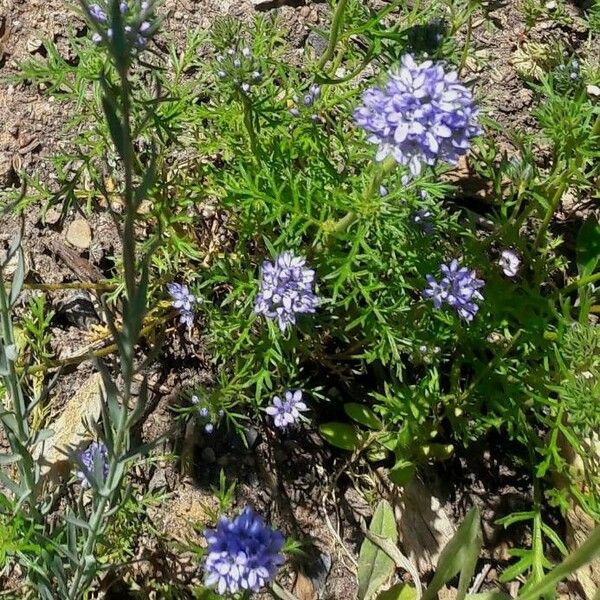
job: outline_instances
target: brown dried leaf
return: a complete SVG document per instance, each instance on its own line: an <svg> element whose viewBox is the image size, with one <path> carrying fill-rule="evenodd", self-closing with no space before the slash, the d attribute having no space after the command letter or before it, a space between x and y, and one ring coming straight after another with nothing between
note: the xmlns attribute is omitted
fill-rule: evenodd
<svg viewBox="0 0 600 600"><path fill-rule="evenodd" d="M293 592L294 596L296 596L298 600L316 600L317 596L311 579L301 572L298 572L296 580L294 585Z"/></svg>

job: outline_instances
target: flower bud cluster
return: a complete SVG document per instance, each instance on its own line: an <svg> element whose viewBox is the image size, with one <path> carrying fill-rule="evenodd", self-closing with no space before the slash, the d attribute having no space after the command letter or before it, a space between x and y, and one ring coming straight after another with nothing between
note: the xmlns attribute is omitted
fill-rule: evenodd
<svg viewBox="0 0 600 600"><path fill-rule="evenodd" d="M310 115L310 118L315 122L319 120L319 117L316 110L316 105L321 96L321 88L318 84L313 84L306 93L301 96L295 95L292 98L290 112L294 117L299 117L303 114Z"/></svg>
<svg viewBox="0 0 600 600"><path fill-rule="evenodd" d="M209 434L213 433L220 420L224 415L224 411L220 410L216 412L212 409L206 401L201 401L197 395L192 395L191 400L192 404L196 407L198 417L203 424L204 431Z"/></svg>
<svg viewBox="0 0 600 600"><path fill-rule="evenodd" d="M124 25L125 36L130 44L138 49L146 46L147 42L154 30L152 23L155 19L153 8L153 3L147 0L131 0L119 2L119 9ZM98 0L88 5L89 13L98 30L92 35L92 40L98 44L113 40L113 27L111 15L112 0Z"/></svg>
<svg viewBox="0 0 600 600"><path fill-rule="evenodd" d="M217 55L216 60L218 64L216 73L219 80L230 83L237 89L246 94L250 93L253 86L260 82L262 78L258 63L252 53L249 47L245 46L240 50L233 48L227 49L224 53Z"/></svg>

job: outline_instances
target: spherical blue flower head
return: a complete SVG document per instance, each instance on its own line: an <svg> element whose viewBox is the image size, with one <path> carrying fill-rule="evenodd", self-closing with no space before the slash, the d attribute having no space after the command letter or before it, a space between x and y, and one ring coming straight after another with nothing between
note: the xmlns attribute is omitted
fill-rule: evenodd
<svg viewBox="0 0 600 600"><path fill-rule="evenodd" d="M89 11L93 19L99 23L107 23L107 16L105 11L99 4L93 4L89 6Z"/></svg>
<svg viewBox="0 0 600 600"><path fill-rule="evenodd" d="M172 306L180 311L180 322L186 325L189 330L192 327L194 318L194 307L197 301L194 295L191 294L187 286L183 284L173 283L169 283L167 286L168 291L172 298Z"/></svg>
<svg viewBox="0 0 600 600"><path fill-rule="evenodd" d="M434 308L439 309L445 303L453 307L464 320L471 322L479 309L477 302L484 299L479 291L484 285L484 281L477 278L475 271L460 266L457 260L453 260L450 264L441 265L442 278L439 284L431 274L426 276L429 287L424 290L424 296L433 300Z"/></svg>
<svg viewBox="0 0 600 600"><path fill-rule="evenodd" d="M390 155L400 164L408 167L413 176L418 175L424 165L434 165L438 160L454 164L469 150L471 138L479 134L481 130L477 123L478 111L474 104L471 91L458 82L458 75L456 71L445 72L441 64L435 64L431 61L416 63L411 55L404 55L398 70L391 73L387 82L383 88L373 87L365 91L362 105L354 113L355 122L366 131L370 142L378 145L375 161L381 161Z"/></svg>
<svg viewBox="0 0 600 600"><path fill-rule="evenodd" d="M276 427L284 429L296 423L300 420L300 413L308 410L306 405L302 400L302 390L286 391L283 399L276 395L273 399L272 405L266 408L266 413L273 417L274 423Z"/></svg>
<svg viewBox="0 0 600 600"><path fill-rule="evenodd" d="M93 441L85 451L80 454L80 459L83 464L83 470L76 473L83 487L90 487L89 475L95 475L95 465L97 461L100 466L103 482L108 475L109 468L108 459L108 450L105 443Z"/></svg>
<svg viewBox="0 0 600 600"><path fill-rule="evenodd" d="M265 524L261 517L255 514L248 506L241 514L231 521L225 517L221 517L215 530L209 529L204 532L208 544L204 566L205 572L205 586L214 587L221 596L228 592L233 594L241 590L250 590L256 592L274 577L277 571L284 561L281 551L285 541L283 535Z"/></svg>
<svg viewBox="0 0 600 600"><path fill-rule="evenodd" d="M296 323L296 315L304 313L314 313L319 302L313 290L315 271L306 267L306 260L302 257L296 257L292 252L286 251L277 257L274 263L267 261L263 263L262 279L259 292L255 301L255 312L264 315L268 318L277 320L280 330L284 331L288 326Z"/></svg>

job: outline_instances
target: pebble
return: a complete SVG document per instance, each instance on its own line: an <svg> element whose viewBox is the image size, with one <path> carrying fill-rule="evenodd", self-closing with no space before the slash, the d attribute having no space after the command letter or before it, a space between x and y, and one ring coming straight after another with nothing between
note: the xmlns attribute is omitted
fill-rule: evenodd
<svg viewBox="0 0 600 600"><path fill-rule="evenodd" d="M600 87L595 85L589 84L586 88L586 90L589 95L599 97L600 95Z"/></svg>
<svg viewBox="0 0 600 600"><path fill-rule="evenodd" d="M29 53L32 54L42 49L43 45L43 41L38 38L31 38L26 42L26 47Z"/></svg>
<svg viewBox="0 0 600 600"><path fill-rule="evenodd" d="M61 211L55 207L50 207L45 215L44 222L47 224L52 225L56 224L59 220L61 216Z"/></svg>
<svg viewBox="0 0 600 600"><path fill-rule="evenodd" d="M66 240L75 247L82 249L88 249L91 243L92 237L91 229L87 221L80 219L75 219L69 226L66 235Z"/></svg>

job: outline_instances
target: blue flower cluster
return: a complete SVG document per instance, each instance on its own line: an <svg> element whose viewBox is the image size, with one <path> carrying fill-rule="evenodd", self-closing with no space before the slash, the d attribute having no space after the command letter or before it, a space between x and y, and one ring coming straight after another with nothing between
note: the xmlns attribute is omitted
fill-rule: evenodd
<svg viewBox="0 0 600 600"><path fill-rule="evenodd" d="M249 47L244 47L239 51L234 48L230 48L223 54L219 54L216 58L218 65L217 75L219 79L229 82L246 94L250 92L253 86L262 79L262 75Z"/></svg>
<svg viewBox="0 0 600 600"><path fill-rule="evenodd" d="M204 532L208 544L204 568L206 573L205 584L209 587L214 587L221 596L228 592L233 594L241 590L250 590L256 592L275 576L277 571L285 560L281 552L285 541L283 534L265 524L261 517L248 507L232 521L222 516L218 522L216 529L209 529Z"/></svg>
<svg viewBox="0 0 600 600"><path fill-rule="evenodd" d="M186 325L188 329L192 329L194 318L194 309L197 299L189 290L186 284L172 283L167 284L167 289L172 299L172 306L180 312L180 322Z"/></svg>
<svg viewBox="0 0 600 600"><path fill-rule="evenodd" d="M414 177L420 173L424 165L433 165L440 160L453 164L469 150L471 138L481 133L477 121L478 110L475 105L471 91L460 83L456 71L446 72L441 64L435 64L430 60L417 64L411 55L403 55L398 71L391 73L385 87L370 87L363 95L363 104L354 113L355 122L366 131L370 142L378 145L376 160L381 161L390 155L400 164L407 166Z"/></svg>
<svg viewBox="0 0 600 600"><path fill-rule="evenodd" d="M263 315L270 319L276 319L282 332L289 326L296 323L296 314L314 313L319 302L313 290L315 271L306 267L306 260L302 257L297 257L289 250L279 255L273 263L267 261L263 262L262 279L259 292L255 300L255 312Z"/></svg>
<svg viewBox="0 0 600 600"><path fill-rule="evenodd" d="M120 12L125 22L124 28L126 36L132 45L138 48L144 47L152 31L152 27L151 22L153 17L151 2L147 1L131 0L128 2L124 1L120 2L119 6ZM106 39L111 40L113 35L113 30L110 26L110 13L112 0L100 0L88 6L89 12L92 18L96 23L105 33L94 33L92 38L95 43L102 43Z"/></svg>
<svg viewBox="0 0 600 600"><path fill-rule="evenodd" d="M438 309L445 303L455 308L459 315L468 322L472 321L479 309L477 302L484 299L479 291L484 285L484 281L477 278L475 271L460 266L456 259L447 265L441 265L442 278L439 284L431 274L426 276L429 287L424 290L424 296L433 300L434 307Z"/></svg>
<svg viewBox="0 0 600 600"><path fill-rule="evenodd" d="M284 429L296 423L300 420L300 413L308 410L306 405L302 400L302 390L297 390L293 391L286 391L283 400L278 396L273 397L272 405L266 408L266 412L272 417L276 427Z"/></svg>
<svg viewBox="0 0 600 600"><path fill-rule="evenodd" d="M93 441L86 450L80 454L80 459L83 465L83 470L77 472L77 476L80 480L83 487L90 487L91 483L88 476L96 476L96 464L98 464L99 471L102 475L103 482L108 475L109 465L108 449L104 443Z"/></svg>
<svg viewBox="0 0 600 600"><path fill-rule="evenodd" d="M318 121L319 117L315 110L315 104L321 96L321 87L317 84L312 84L301 100L297 95L293 96L293 101L292 108L290 108L290 112L293 116L298 117L303 113L310 113L310 116L313 121Z"/></svg>

